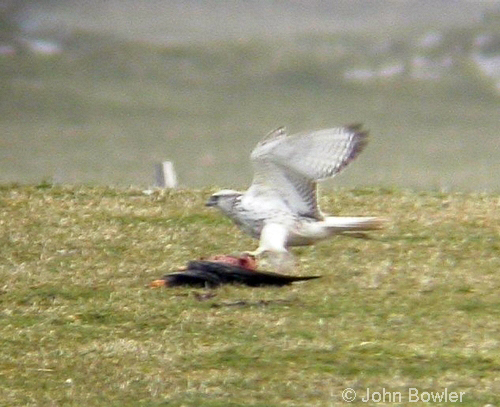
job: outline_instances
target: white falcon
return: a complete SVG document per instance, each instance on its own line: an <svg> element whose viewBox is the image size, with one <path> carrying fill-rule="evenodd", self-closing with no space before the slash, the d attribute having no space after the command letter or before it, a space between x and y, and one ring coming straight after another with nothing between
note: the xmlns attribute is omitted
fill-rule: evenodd
<svg viewBox="0 0 500 407"><path fill-rule="evenodd" d="M367 143L368 132L362 130L360 125L351 125L343 127L327 129L288 136L284 127L271 132L259 142L251 154L251 159L254 169L254 178L250 187L245 193L232 190L222 190L212 195L206 205L217 207L247 233L260 240L258 249L250 253L256 256L266 253L271 253L278 268L291 260L287 250L289 246L309 245L333 235L348 231L362 231L382 228L383 220L377 217L344 217L326 216L321 212L317 202L317 181L335 176L362 151Z"/></svg>

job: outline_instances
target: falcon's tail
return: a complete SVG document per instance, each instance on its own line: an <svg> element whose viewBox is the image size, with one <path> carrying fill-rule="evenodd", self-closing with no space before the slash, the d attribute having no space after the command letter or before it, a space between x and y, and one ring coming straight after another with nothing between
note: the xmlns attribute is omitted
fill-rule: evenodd
<svg viewBox="0 0 500 407"><path fill-rule="evenodd" d="M326 217L323 222L326 227L336 233L354 231L352 232L360 231L364 231L381 229L386 225L386 220L382 218L376 217Z"/></svg>

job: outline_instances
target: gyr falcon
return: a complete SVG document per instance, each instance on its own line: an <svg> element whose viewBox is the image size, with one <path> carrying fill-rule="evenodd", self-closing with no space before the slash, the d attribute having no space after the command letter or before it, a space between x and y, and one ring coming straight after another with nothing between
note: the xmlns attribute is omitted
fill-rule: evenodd
<svg viewBox="0 0 500 407"><path fill-rule="evenodd" d="M345 217L325 216L318 207L317 190L317 181L335 176L353 160L366 146L368 133L362 130L361 125L352 125L343 127L327 129L288 136L284 127L274 130L258 143L251 155L254 172L253 182L247 191L222 190L212 195L206 205L217 207L247 233L261 241L256 251L250 253L256 256L266 253L271 253L278 268L290 262L290 256L287 250L289 246L309 245L333 235L348 231L364 231L382 228L384 221L377 217Z"/></svg>

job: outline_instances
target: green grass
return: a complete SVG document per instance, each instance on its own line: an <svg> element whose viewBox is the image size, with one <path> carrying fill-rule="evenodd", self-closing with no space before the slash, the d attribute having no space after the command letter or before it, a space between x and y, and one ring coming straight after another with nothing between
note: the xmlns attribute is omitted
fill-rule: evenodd
<svg viewBox="0 0 500 407"><path fill-rule="evenodd" d="M380 215L388 218L391 226L367 239L340 237L310 248L294 249L298 263L295 274L322 274L324 278L290 287L254 289L230 285L214 291L214 297L204 298L204 289L150 289L147 283L197 257L253 249L257 244L217 213L202 206L210 191L157 191L149 196L136 189L37 185L0 187L0 405L17 406L80 405L95 406L239 406L318 406L342 405L341 390L351 386L361 396L369 388L373 391L403 392L403 399L409 387L425 391L465 391L464 405L500 404L497 379L499 372L500 286L499 195L426 192L386 189L341 190L323 195L322 206L326 212L348 215Z"/></svg>

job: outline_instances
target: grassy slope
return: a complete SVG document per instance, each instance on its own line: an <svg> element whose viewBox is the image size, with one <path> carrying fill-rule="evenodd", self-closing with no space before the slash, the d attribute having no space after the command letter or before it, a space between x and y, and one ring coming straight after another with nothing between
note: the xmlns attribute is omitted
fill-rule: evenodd
<svg viewBox="0 0 500 407"><path fill-rule="evenodd" d="M18 51L17 55L0 55L0 182L37 183L46 178L64 184L151 185L155 163L173 159L181 183L192 188L215 184L238 186L250 181L251 171L248 154L262 136L279 125L286 125L292 133L362 121L371 132L372 140L361 161L337 181L344 185L396 185L406 187L469 190L500 190L500 152L498 144L498 97L493 80L481 76L470 56L479 50L473 43L481 36L500 37L500 25L482 23L458 28L421 25L396 29L377 23L378 29L360 32L350 31L328 34L314 31L287 36L249 37L237 41L223 38L208 42L154 45L139 41L128 41L88 31L71 31L64 38L62 53L50 56ZM364 81L345 80L346 73L361 69L378 72L394 65L406 67L404 74ZM415 79L419 60L439 65L448 60L449 67L436 70L440 80ZM417 46L420 39L436 31L442 35L441 44L430 48Z"/></svg>
<svg viewBox="0 0 500 407"><path fill-rule="evenodd" d="M86 405L90 406L187 405L225 406L230 405L337 405L343 388L401 391L404 396L410 386L423 391L466 391L463 405L500 404L499 371L500 289L499 195L422 193L398 190L341 190L322 198L324 211L349 215L377 214L391 218L391 227L367 240L341 237L314 247L296 250L299 274L323 274L324 278L284 289L225 287L215 291L215 297L202 301L193 289L154 290L145 286L153 279L199 256L254 248L254 243L216 213L202 208L209 191L156 192L147 196L139 190L84 187L2 186L0 198L0 405Z"/></svg>

